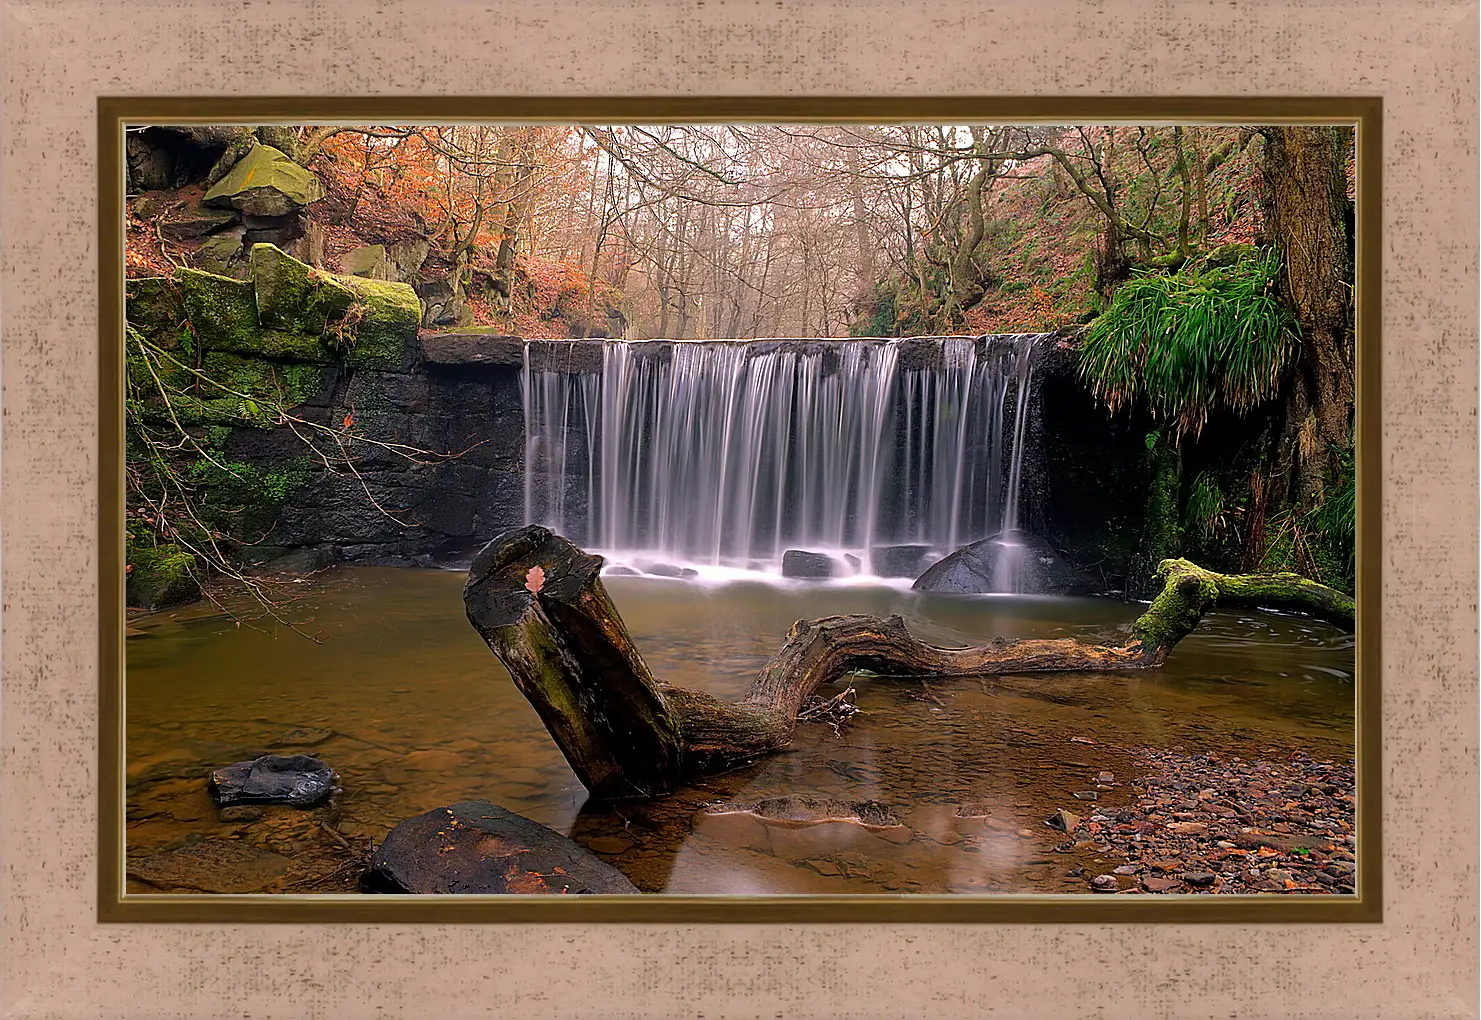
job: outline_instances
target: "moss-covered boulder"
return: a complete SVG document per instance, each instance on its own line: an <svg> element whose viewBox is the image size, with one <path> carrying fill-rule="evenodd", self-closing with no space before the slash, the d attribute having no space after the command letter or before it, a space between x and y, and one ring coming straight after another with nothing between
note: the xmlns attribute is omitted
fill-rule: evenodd
<svg viewBox="0 0 1481 1020"><path fill-rule="evenodd" d="M346 285L294 258L271 244L252 245L248 260L255 293L259 321L264 328L320 336L329 325L342 319L355 300L355 295Z"/></svg>
<svg viewBox="0 0 1481 1020"><path fill-rule="evenodd" d="M335 361L335 353L327 347L320 336L264 328L259 319L253 281L243 281L195 270L180 269L175 277L192 330L203 350L225 351L248 356L325 363Z"/></svg>
<svg viewBox="0 0 1481 1020"><path fill-rule="evenodd" d="M339 280L354 293L355 301L341 323L340 338L346 365L355 368L393 369L408 366L415 357L417 336L421 318L421 306L415 291L407 284L340 276Z"/></svg>
<svg viewBox="0 0 1481 1020"><path fill-rule="evenodd" d="M128 605L152 611L170 606L194 601L200 598L201 588L196 576L196 561L192 554L172 544L131 546L128 550L128 567L126 575L126 600Z"/></svg>
<svg viewBox="0 0 1481 1020"><path fill-rule="evenodd" d="M258 144L250 149L231 167L230 171L207 192L203 199L204 205L225 208L235 208L249 215L267 217L285 216L323 198L326 190L314 174L300 166L280 150L268 145Z"/></svg>

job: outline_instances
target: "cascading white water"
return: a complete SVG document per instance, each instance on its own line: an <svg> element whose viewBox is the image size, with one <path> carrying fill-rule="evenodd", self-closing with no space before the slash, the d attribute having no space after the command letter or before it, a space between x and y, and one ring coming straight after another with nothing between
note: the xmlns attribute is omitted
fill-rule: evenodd
<svg viewBox="0 0 1481 1020"><path fill-rule="evenodd" d="M870 549L897 544L924 545L941 554L1017 524L1033 345L1039 334L897 340L604 342L601 375L532 369L528 352L523 377L526 430L526 517L624 564L648 562L778 572L784 550L827 552L847 573L870 572Z"/></svg>

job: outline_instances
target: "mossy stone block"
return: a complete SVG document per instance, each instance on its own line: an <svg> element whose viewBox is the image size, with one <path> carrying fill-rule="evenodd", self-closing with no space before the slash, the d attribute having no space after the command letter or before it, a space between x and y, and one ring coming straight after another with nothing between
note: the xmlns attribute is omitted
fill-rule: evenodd
<svg viewBox="0 0 1481 1020"><path fill-rule="evenodd" d="M177 270L174 278L192 328L203 348L248 351L253 349L255 339L260 331L252 283L199 270L183 269Z"/></svg>
<svg viewBox="0 0 1481 1020"><path fill-rule="evenodd" d="M243 357L227 352L213 351L205 354L202 360L202 373L216 385L203 384L202 389L209 396L245 395L252 398L275 402L286 408L296 407L323 391L325 384L325 369L320 365L311 363L270 361L254 357Z"/></svg>
<svg viewBox="0 0 1481 1020"><path fill-rule="evenodd" d="M260 325L267 329L299 333L317 337L324 333L327 326L343 318L357 296L346 285L285 253L272 244L254 244L248 254Z"/></svg>
<svg viewBox="0 0 1481 1020"><path fill-rule="evenodd" d="M398 368L410 364L415 356L415 346L421 318L421 305L413 288L407 284L340 276L341 281L355 294L355 303L344 319L345 364L353 368Z"/></svg>

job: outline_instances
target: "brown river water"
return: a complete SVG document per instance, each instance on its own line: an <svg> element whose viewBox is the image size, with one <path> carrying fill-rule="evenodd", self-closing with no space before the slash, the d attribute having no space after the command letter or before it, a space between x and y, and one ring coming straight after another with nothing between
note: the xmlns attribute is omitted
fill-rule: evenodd
<svg viewBox="0 0 1481 1020"><path fill-rule="evenodd" d="M1054 853L1065 836L1043 823L1059 807L1085 812L1072 793L1092 790L1101 770L1117 777L1096 806L1124 806L1144 748L1214 751L1250 758L1299 750L1320 757L1352 757L1354 704L1352 636L1318 621L1264 612L1214 612L1153 672L913 681L883 677L853 679L861 712L838 732L824 723L802 724L789 751L652 803L592 804L534 713L463 616L461 572L343 567L299 584L286 612L317 644L236 603L243 626L205 604L131 619L126 678L127 847L130 860L205 840L241 841L289 860L286 870L222 860L209 876L149 885L130 877L129 891L350 892L367 849L402 819L461 800L489 800L570 836L621 869L641 890L679 893L1084 892L1085 880L1066 878L1068 868L1103 866L1090 850ZM653 673L672 683L738 697L796 620L840 613L900 614L919 638L941 645L981 643L993 637L1115 639L1143 607L1108 599L931 596L887 586L737 583L708 586L660 578L612 576L605 584ZM208 770L265 753L313 753L338 771L343 791L328 808L262 808L261 817L223 819L205 791ZM873 830L847 821L785 827L745 814L703 814L705 804L793 794L885 804L906 827Z"/></svg>

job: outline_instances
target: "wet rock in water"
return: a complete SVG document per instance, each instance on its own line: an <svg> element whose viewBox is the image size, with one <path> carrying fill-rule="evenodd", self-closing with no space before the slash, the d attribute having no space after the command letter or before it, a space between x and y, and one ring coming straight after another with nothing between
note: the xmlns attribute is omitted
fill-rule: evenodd
<svg viewBox="0 0 1481 1020"><path fill-rule="evenodd" d="M640 576L641 572L631 567L622 565L605 568L602 572L604 576Z"/></svg>
<svg viewBox="0 0 1481 1020"><path fill-rule="evenodd" d="M784 552L782 563L782 573L784 577L803 579L823 579L833 576L833 563L830 557L822 553L799 550L788 550Z"/></svg>
<svg viewBox="0 0 1481 1020"><path fill-rule="evenodd" d="M1178 888L1182 885L1181 880L1170 878L1146 877L1141 880L1141 885L1146 891L1156 893L1165 893Z"/></svg>
<svg viewBox="0 0 1481 1020"><path fill-rule="evenodd" d="M808 793L790 793L784 796L772 796L754 801L721 801L702 809L702 815L723 816L727 814L749 814L767 825L797 828L834 822L854 823L893 842L907 841L913 834L889 808L877 801L845 801L827 796L813 796Z"/></svg>
<svg viewBox="0 0 1481 1020"><path fill-rule="evenodd" d="M268 743L267 747L301 747L312 746L322 743L333 736L333 731L328 729L308 726L310 727L296 727L281 734Z"/></svg>
<svg viewBox="0 0 1481 1020"><path fill-rule="evenodd" d="M1124 865L1113 869L1114 874L1121 875L1132 875L1138 873L1141 869L1139 865Z"/></svg>
<svg viewBox="0 0 1481 1020"><path fill-rule="evenodd" d="M653 563L643 566L644 572L652 576L686 579L699 575L696 569L664 563Z"/></svg>
<svg viewBox="0 0 1481 1020"><path fill-rule="evenodd" d="M1079 791L1071 794L1077 800L1093 802L1098 801L1098 793L1094 791Z"/></svg>
<svg viewBox="0 0 1481 1020"><path fill-rule="evenodd" d="M1094 593L1098 587L1088 576L1066 560L1043 539L1024 530L1000 533L958 549L923 572L912 585L915 590L953 594L975 594L999 592L1013 592L1025 594L1083 595Z"/></svg>
<svg viewBox="0 0 1481 1020"><path fill-rule="evenodd" d="M1114 781L1114 777L1112 773L1108 771L1102 771L1097 775L1096 780L1097 784L1109 785Z"/></svg>
<svg viewBox="0 0 1481 1020"><path fill-rule="evenodd" d="M208 780L208 788L218 805L225 807L240 804L284 804L305 808L315 806L328 798L334 789L332 770L322 760L304 755L281 756L265 755L254 760L239 762L214 770Z"/></svg>
<svg viewBox="0 0 1481 1020"><path fill-rule="evenodd" d="M635 893L639 891L623 874L575 842L546 827L485 801L468 801L436 809L397 824L375 854L359 885L367 893L468 894L584 894Z"/></svg>
<svg viewBox="0 0 1481 1020"><path fill-rule="evenodd" d="M891 578L917 578L927 566L926 559L931 550L930 546L913 544L876 547L870 550L870 563L872 572L877 576Z"/></svg>
<svg viewBox="0 0 1481 1020"><path fill-rule="evenodd" d="M1097 876L1091 880L1091 888L1093 892L1100 893L1114 893L1119 891L1119 886L1117 878L1112 875L1105 874Z"/></svg>
<svg viewBox="0 0 1481 1020"><path fill-rule="evenodd" d="M703 813L715 815L739 813L751 814L764 821L786 825L804 825L831 822L854 822L869 828L900 828L902 824L889 808L874 801L850 801L810 795L785 795L751 801L720 802L705 808Z"/></svg>
<svg viewBox="0 0 1481 1020"><path fill-rule="evenodd" d="M806 861L807 865L820 874L826 876L837 876L842 874L840 868L834 863L826 860L817 859Z"/></svg>
<svg viewBox="0 0 1481 1020"><path fill-rule="evenodd" d="M220 820L227 822L247 823L259 821L265 816L262 809L250 806L241 805L222 808L220 812Z"/></svg>
<svg viewBox="0 0 1481 1020"><path fill-rule="evenodd" d="M191 843L178 849L131 860L126 867L129 876L161 889L185 889L211 893L249 893L261 891L285 874L290 863L288 859L247 843L231 840L206 840Z"/></svg>
<svg viewBox="0 0 1481 1020"><path fill-rule="evenodd" d="M1067 833L1073 832L1079 825L1081 820L1079 816L1064 809L1060 809L1046 820L1046 824L1051 827Z"/></svg>
<svg viewBox="0 0 1481 1020"><path fill-rule="evenodd" d="M617 855L623 853L634 845L633 839L625 835L609 835L607 836L597 836L586 841L587 848L597 853L608 855Z"/></svg>

